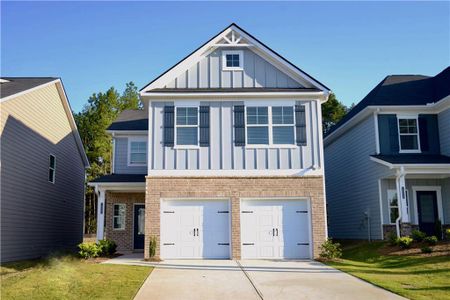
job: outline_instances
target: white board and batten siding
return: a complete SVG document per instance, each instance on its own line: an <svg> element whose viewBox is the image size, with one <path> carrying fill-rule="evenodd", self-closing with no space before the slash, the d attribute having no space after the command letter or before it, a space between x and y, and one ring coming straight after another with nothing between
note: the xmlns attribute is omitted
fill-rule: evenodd
<svg viewBox="0 0 450 300"><path fill-rule="evenodd" d="M154 170L292 170L304 170L322 167L321 156L320 129L318 115L320 111L320 103L315 100L295 101L305 106L307 130L307 146L301 146L294 145L287 147L278 147L274 145L269 147L235 146L234 141L234 114L233 109L235 105L243 105L245 101L199 101L201 105L210 106L210 145L206 147L181 148L176 147L165 147L163 143L163 129L164 105L174 105L174 102L151 102L149 110L152 130L149 134L150 138L149 149L149 171ZM272 106L278 102L274 100Z"/></svg>

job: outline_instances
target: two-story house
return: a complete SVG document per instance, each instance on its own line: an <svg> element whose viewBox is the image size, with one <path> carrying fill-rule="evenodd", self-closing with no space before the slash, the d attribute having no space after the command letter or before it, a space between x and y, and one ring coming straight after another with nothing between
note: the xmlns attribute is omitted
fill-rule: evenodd
<svg viewBox="0 0 450 300"><path fill-rule="evenodd" d="M388 76L383 80L336 125L331 130L324 139L325 155L326 185L330 236L335 238L358 239L385 239L388 232L395 232L398 236L410 234L412 229L419 229L430 235L439 234L440 223L447 229L450 223L450 66L436 76L432 77L417 75L396 75Z"/></svg>
<svg viewBox="0 0 450 300"><path fill-rule="evenodd" d="M140 93L146 109L138 111L125 111L108 129L114 140L113 174L102 177L91 183L99 192L98 239L105 237L117 241L121 251L145 249L145 257L149 258L149 243L151 238L157 238L156 258L317 258L319 247L327 237L326 224L321 118L321 104L327 100L330 91L327 87L298 68L238 26L232 24L143 88Z"/></svg>

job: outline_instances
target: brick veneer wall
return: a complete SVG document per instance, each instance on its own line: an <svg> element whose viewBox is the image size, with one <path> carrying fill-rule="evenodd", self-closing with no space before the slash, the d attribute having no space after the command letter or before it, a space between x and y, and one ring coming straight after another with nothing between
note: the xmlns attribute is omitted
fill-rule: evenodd
<svg viewBox="0 0 450 300"><path fill-rule="evenodd" d="M309 177L212 177L207 178L195 177L147 177L146 184L146 223L145 257L148 258L149 252L149 236L157 236L156 258L160 257L160 198L202 198L209 197L214 198L219 197L231 199L231 227L232 259L241 259L240 222L240 198L297 197L307 197L311 198L313 245L313 257L318 257L319 247L326 238L326 227L323 188L323 176L311 176Z"/></svg>
<svg viewBox="0 0 450 300"><path fill-rule="evenodd" d="M129 251L133 251L133 228L134 206L135 203L145 203L145 193L120 193L106 192L106 208L105 237L116 242L118 247L117 246L117 251L122 251L126 252ZM113 229L113 208L114 204L126 204L126 212L125 229L121 230Z"/></svg>

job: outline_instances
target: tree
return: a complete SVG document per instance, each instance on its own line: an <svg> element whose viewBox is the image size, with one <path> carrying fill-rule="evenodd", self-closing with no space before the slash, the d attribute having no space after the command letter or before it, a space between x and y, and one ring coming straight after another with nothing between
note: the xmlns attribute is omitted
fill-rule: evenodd
<svg viewBox="0 0 450 300"><path fill-rule="evenodd" d="M331 94L327 102L322 105L322 119L323 133L326 134L332 126L338 122L345 116L348 111L347 107L338 100L337 99L334 94Z"/></svg>
<svg viewBox="0 0 450 300"><path fill-rule="evenodd" d="M82 111L74 115L75 120L88 158L90 162L90 167L87 171L87 181L90 181L98 177L109 173L111 168L111 159L112 151L110 135L106 133L106 130L122 110L129 109L138 109L142 107L137 88L133 82L128 82L121 96L113 86L105 92L95 93L90 96ZM86 225L85 232L90 233L94 232L96 227L96 196L92 188L87 187L85 196L86 206Z"/></svg>

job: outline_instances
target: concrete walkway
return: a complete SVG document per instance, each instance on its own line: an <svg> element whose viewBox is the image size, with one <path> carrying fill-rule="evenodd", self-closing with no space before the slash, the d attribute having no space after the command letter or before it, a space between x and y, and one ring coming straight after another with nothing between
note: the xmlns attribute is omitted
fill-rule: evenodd
<svg viewBox="0 0 450 300"><path fill-rule="evenodd" d="M225 260L169 260L158 263L144 262L141 255L134 254L119 257L105 262L106 263L151 266L155 268L136 295L136 300L151 299L231 299L235 300L248 299L335 299L405 299L401 297L342 272L315 261L290 261L246 260L239 261Z"/></svg>

